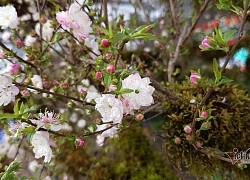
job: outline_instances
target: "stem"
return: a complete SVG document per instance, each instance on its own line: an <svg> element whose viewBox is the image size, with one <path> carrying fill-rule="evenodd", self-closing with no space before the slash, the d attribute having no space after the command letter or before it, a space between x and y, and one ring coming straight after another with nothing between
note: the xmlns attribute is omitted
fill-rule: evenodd
<svg viewBox="0 0 250 180"><path fill-rule="evenodd" d="M108 13L107 6L107 0L101 0L103 10L104 14L104 22L107 29L109 28L108 14L107 11Z"/></svg>
<svg viewBox="0 0 250 180"><path fill-rule="evenodd" d="M15 83L17 82L13 83L18 86L20 86L36 90L43 93L54 95L59 97L63 97L64 98L73 100L81 103L85 105L90 105L94 106L94 104L83 101L74 97L69 96L61 94L56 93L43 89L37 88L32 86L26 85L19 83Z"/></svg>
<svg viewBox="0 0 250 180"><path fill-rule="evenodd" d="M202 15L206 9L211 0L206 0L204 4L199 11L195 21L191 27L189 31L184 39L181 44L181 46L183 46L190 36L193 31L194 31L195 27L197 24Z"/></svg>

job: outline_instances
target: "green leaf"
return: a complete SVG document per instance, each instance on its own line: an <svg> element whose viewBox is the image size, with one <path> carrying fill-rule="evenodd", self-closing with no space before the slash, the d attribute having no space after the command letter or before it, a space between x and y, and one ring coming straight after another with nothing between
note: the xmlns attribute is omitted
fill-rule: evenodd
<svg viewBox="0 0 250 180"><path fill-rule="evenodd" d="M16 115L15 114L5 113L4 114L0 114L0 120L3 119L7 119L16 118Z"/></svg>
<svg viewBox="0 0 250 180"><path fill-rule="evenodd" d="M114 38L113 41L114 45L115 44L122 40L122 41L126 39L128 37L123 33L117 33Z"/></svg>
<svg viewBox="0 0 250 180"><path fill-rule="evenodd" d="M88 129L90 132L94 132L95 128L95 126L96 125L92 124L88 127Z"/></svg>
<svg viewBox="0 0 250 180"><path fill-rule="evenodd" d="M223 84L234 81L232 79L224 78L226 79L222 79L216 84L219 85Z"/></svg>
<svg viewBox="0 0 250 180"><path fill-rule="evenodd" d="M20 99L17 99L14 106L13 110L15 115L18 116L19 112L19 104L18 104Z"/></svg>
<svg viewBox="0 0 250 180"><path fill-rule="evenodd" d="M235 34L236 30L231 30L227 32L223 35L224 42L225 40L226 44L234 34Z"/></svg>
<svg viewBox="0 0 250 180"><path fill-rule="evenodd" d="M219 81L221 78L221 73L218 68L217 60L214 58L213 61L213 69L215 77L215 83L219 82Z"/></svg>
<svg viewBox="0 0 250 180"><path fill-rule="evenodd" d="M150 25L143 25L139 27L134 30L134 33L141 32L139 33L147 32L145 31L155 26L157 24L155 23L154 23Z"/></svg>
<svg viewBox="0 0 250 180"><path fill-rule="evenodd" d="M134 92L134 90L127 88L123 88L125 89L121 89L119 92L119 94L125 94L129 93Z"/></svg>
<svg viewBox="0 0 250 180"><path fill-rule="evenodd" d="M108 74L104 76L104 83L107 89L109 88L111 82L112 76Z"/></svg>

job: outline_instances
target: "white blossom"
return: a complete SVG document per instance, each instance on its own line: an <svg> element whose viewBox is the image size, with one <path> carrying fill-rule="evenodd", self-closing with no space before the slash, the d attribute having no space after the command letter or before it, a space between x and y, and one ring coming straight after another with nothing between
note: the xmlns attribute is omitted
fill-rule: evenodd
<svg viewBox="0 0 250 180"><path fill-rule="evenodd" d="M9 27L10 28L15 29L19 23L19 22L16 10L13 6L7 5L9 6L6 6L0 7L0 25L2 29L5 29Z"/></svg>
<svg viewBox="0 0 250 180"><path fill-rule="evenodd" d="M38 75L33 75L33 77L31 79L32 82L35 87L38 88L42 89L43 87L41 86L43 86L41 77Z"/></svg>
<svg viewBox="0 0 250 180"><path fill-rule="evenodd" d="M49 137L49 133L45 131L36 131L36 132L33 136L31 140L31 143L33 147L33 151L35 154L35 158L40 158L44 156L44 162L50 162L52 155L52 151L50 147L50 141Z"/></svg>
<svg viewBox="0 0 250 180"><path fill-rule="evenodd" d="M115 123L121 123L123 117L123 113L122 102L118 99L114 97L116 96L109 94L103 94L102 97L96 98L95 101L96 103L95 108L99 111L103 118L102 117L103 122L109 122L111 121Z"/></svg>
<svg viewBox="0 0 250 180"><path fill-rule="evenodd" d="M138 73L136 74L132 74L130 75L122 81L122 89L128 88L134 90L133 92L125 94L122 94L122 97L129 102L130 105L132 109L138 109L142 106L148 106L155 102L154 101L152 95L155 89L151 86L149 85L150 83L150 79L147 77L143 78L142 79Z"/></svg>
<svg viewBox="0 0 250 180"><path fill-rule="evenodd" d="M36 43L36 38L32 37L31 35L27 35L25 39L24 43L26 46L30 46L34 44L35 41Z"/></svg>
<svg viewBox="0 0 250 180"><path fill-rule="evenodd" d="M36 129L42 128L40 127L47 128L47 126L50 130L55 131L59 131L61 129L61 125L59 121L59 117L53 112L48 112L50 111L45 110L45 113L41 113L40 111L39 115L36 120L32 119L31 118L31 122L37 125L37 127Z"/></svg>
<svg viewBox="0 0 250 180"><path fill-rule="evenodd" d="M35 172L39 169L42 169L42 165L37 163L37 162L38 161L34 160L30 162L28 166L28 168L31 172Z"/></svg>
<svg viewBox="0 0 250 180"><path fill-rule="evenodd" d="M74 36L80 41L88 37L89 33L90 33L93 31L91 25L92 22L91 21L89 17L85 12L81 10L81 6L77 3L72 3L68 11L62 11L57 13L56 16L57 21L61 24L64 29L69 29L70 27L73 31Z"/></svg>
<svg viewBox="0 0 250 180"><path fill-rule="evenodd" d="M9 104L10 102L15 100L15 96L19 93L19 89L16 86L12 85L12 81L11 77L3 75L0 75L0 83L1 81L0 86L0 106L4 105L5 106Z"/></svg>
<svg viewBox="0 0 250 180"><path fill-rule="evenodd" d="M51 20L47 20L46 23L42 24L42 38L45 40L50 40L51 36L52 37L54 29L50 27L50 24ZM40 37L40 23L37 23L35 27L36 34L37 33Z"/></svg>
<svg viewBox="0 0 250 180"><path fill-rule="evenodd" d="M106 131L101 132L103 133L97 135L96 143L100 146L103 146L105 139L105 138L109 137L113 138L117 133L118 128L114 126L110 128L109 127L113 125L109 124L103 124L101 125L97 125L97 127L96 132L104 130ZM110 129L107 129L108 128ZM108 130L105 130L106 129Z"/></svg>

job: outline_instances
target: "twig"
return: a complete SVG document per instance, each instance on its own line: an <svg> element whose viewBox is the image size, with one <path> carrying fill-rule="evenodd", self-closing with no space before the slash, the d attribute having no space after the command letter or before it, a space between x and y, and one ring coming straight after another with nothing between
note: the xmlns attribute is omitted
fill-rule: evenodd
<svg viewBox="0 0 250 180"><path fill-rule="evenodd" d="M206 9L211 0L205 0L205 3L204 4L199 11L195 21L194 22L189 31L184 39L181 44L181 46L183 46L190 36L193 31L194 31L195 27L197 24L202 15Z"/></svg>
<svg viewBox="0 0 250 180"><path fill-rule="evenodd" d="M109 28L108 14L107 11L108 13L107 6L107 0L101 0L103 10L104 16L104 22L107 29Z"/></svg>

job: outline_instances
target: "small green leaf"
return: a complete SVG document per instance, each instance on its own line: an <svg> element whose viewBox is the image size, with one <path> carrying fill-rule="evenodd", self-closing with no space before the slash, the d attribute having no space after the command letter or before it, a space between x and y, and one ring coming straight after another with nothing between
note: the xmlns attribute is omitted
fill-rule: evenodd
<svg viewBox="0 0 250 180"><path fill-rule="evenodd" d="M117 33L114 38L113 41L114 45L115 44L122 40L122 41L126 39L127 36L123 33Z"/></svg>
<svg viewBox="0 0 250 180"><path fill-rule="evenodd" d="M121 89L119 92L119 94L125 94L129 93L134 92L134 90L127 88L123 88L125 89Z"/></svg>
<svg viewBox="0 0 250 180"><path fill-rule="evenodd" d="M18 116L19 112L19 100L21 99L17 99L14 106L13 110L15 115Z"/></svg>
<svg viewBox="0 0 250 180"><path fill-rule="evenodd" d="M108 74L104 76L104 83L107 89L109 88L111 82L112 76Z"/></svg>
<svg viewBox="0 0 250 180"><path fill-rule="evenodd" d="M213 69L215 76L215 83L219 82L219 81L221 78L221 73L218 68L217 60L214 58L213 61Z"/></svg>
<svg viewBox="0 0 250 180"><path fill-rule="evenodd" d="M3 119L7 119L16 118L16 115L15 114L5 113L4 114L0 114L0 120Z"/></svg>
<svg viewBox="0 0 250 180"><path fill-rule="evenodd" d="M95 126L96 125L92 124L88 127L88 129L90 132L94 132L95 128Z"/></svg>
<svg viewBox="0 0 250 180"><path fill-rule="evenodd" d="M235 34L236 30L231 30L227 32L223 35L224 42L225 40L226 44L234 34Z"/></svg>
<svg viewBox="0 0 250 180"><path fill-rule="evenodd" d="M224 78L226 79L222 79L216 84L219 85L223 84L234 81L232 79Z"/></svg>

